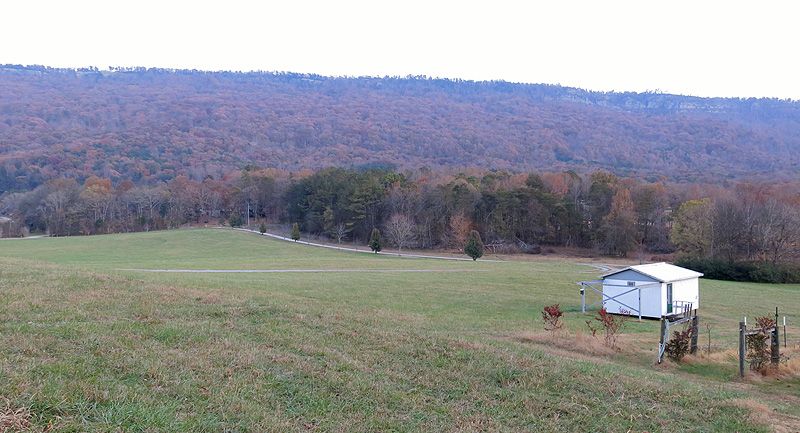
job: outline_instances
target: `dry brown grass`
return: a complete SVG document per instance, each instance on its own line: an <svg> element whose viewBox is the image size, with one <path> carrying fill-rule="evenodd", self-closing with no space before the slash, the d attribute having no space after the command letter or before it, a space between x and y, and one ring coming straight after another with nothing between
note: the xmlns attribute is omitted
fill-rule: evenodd
<svg viewBox="0 0 800 433"><path fill-rule="evenodd" d="M12 407L10 401L6 398L0 396L0 432L24 432L31 431L31 421L32 416L28 409L23 407L16 408Z"/></svg>
<svg viewBox="0 0 800 433"><path fill-rule="evenodd" d="M800 357L797 357L793 358L789 358L785 366L783 366L787 371L788 373L796 375L800 375Z"/></svg>
<svg viewBox="0 0 800 433"><path fill-rule="evenodd" d="M735 399L731 401L737 406L748 410L748 419L755 424L769 425L772 430L777 433L795 433L800 431L800 420L792 416L779 413L762 403L747 399Z"/></svg>
<svg viewBox="0 0 800 433"><path fill-rule="evenodd" d="M596 338L579 331L575 334L572 334L567 331L561 331L554 334L548 332L542 333L523 332L518 334L512 335L510 339L524 342L537 344L556 348L583 355L609 357L619 353L620 349L606 346L600 338Z"/></svg>
<svg viewBox="0 0 800 433"><path fill-rule="evenodd" d="M710 355L705 351L698 349L698 357L702 359L706 359L712 362L719 363L729 363L738 360L739 353L738 352L738 347L732 346L724 350L718 351L712 351Z"/></svg>
<svg viewBox="0 0 800 433"><path fill-rule="evenodd" d="M735 399L731 402L739 407L746 408L749 412L748 419L757 423L768 423L771 418L772 410L765 404L748 399Z"/></svg>

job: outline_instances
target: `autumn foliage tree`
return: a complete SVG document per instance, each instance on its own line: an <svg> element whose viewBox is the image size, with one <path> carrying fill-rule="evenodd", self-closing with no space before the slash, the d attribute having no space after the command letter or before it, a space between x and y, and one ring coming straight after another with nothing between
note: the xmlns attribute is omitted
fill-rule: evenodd
<svg viewBox="0 0 800 433"><path fill-rule="evenodd" d="M460 249L464 247L466 243L467 236L470 232L472 223L468 217L462 213L452 215L449 219L449 223L454 244Z"/></svg>
<svg viewBox="0 0 800 433"><path fill-rule="evenodd" d="M601 228L603 249L606 253L625 257L637 244L637 215L628 189L622 188L613 196L609 213L603 219Z"/></svg>
<svg viewBox="0 0 800 433"><path fill-rule="evenodd" d="M706 198L699 200L690 200L680 205L674 218L674 224L670 232L670 240L676 245L679 253L692 257L708 257L713 255L712 243L713 211L713 205L710 199Z"/></svg>

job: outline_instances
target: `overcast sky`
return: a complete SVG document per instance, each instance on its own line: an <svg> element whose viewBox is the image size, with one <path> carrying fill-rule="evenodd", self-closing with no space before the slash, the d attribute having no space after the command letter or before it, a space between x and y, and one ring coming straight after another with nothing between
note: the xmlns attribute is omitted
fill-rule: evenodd
<svg viewBox="0 0 800 433"><path fill-rule="evenodd" d="M595 90L648 91L704 96L800 98L800 1L651 1L487 0L479 2L465 1L409 0L388 2L378 0L270 1L67 1L6 0L0 6L0 63L47 65L57 67L136 66L210 70L285 71L354 76L394 76L417 75L478 80L500 79L514 82L558 84Z"/></svg>

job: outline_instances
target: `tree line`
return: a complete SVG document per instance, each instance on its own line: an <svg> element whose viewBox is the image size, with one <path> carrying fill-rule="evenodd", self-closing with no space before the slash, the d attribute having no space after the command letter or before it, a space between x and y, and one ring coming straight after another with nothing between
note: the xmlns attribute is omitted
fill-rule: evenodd
<svg viewBox="0 0 800 433"><path fill-rule="evenodd" d="M478 230L489 252L538 252L547 247L586 247L614 256L675 253L684 258L713 258L731 262L750 261L786 262L796 260L800 238L800 197L793 186L740 183L728 185L692 185L641 181L604 172L517 173L477 170L451 174L424 169L412 170L327 168L322 170L293 172L249 166L244 170L231 172L215 180L211 175L198 182L182 175L154 185L137 185L126 179L114 185L111 179L91 176L80 182L67 177L51 180L30 191L3 194L2 210L17 226L5 222L3 236L15 236L27 231L46 232L54 236L80 235L176 228L187 223L245 225L254 227L261 222L296 224L304 234L328 238L332 241L366 243L376 227L394 248L463 249L470 231Z"/></svg>

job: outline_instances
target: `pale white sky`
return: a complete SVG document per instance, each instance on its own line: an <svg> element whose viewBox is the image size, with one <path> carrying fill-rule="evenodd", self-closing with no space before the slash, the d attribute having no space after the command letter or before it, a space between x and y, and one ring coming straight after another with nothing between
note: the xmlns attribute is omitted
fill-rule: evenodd
<svg viewBox="0 0 800 433"><path fill-rule="evenodd" d="M409 74L478 80L501 79L514 82L559 84L596 90L637 91L655 90L686 95L789 98L800 100L800 27L800 1L635 0L461 1L409 0L388 2L379 0L275 1L157 1L3 0L0 4L0 63L37 64L57 67L136 66L212 70L254 70L305 72L326 75L404 76Z"/></svg>

